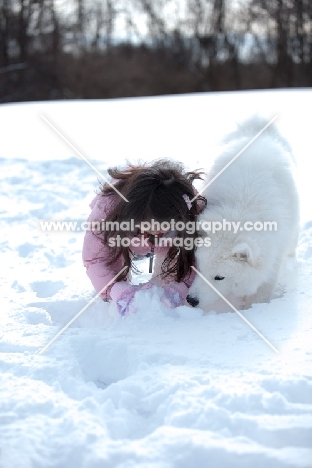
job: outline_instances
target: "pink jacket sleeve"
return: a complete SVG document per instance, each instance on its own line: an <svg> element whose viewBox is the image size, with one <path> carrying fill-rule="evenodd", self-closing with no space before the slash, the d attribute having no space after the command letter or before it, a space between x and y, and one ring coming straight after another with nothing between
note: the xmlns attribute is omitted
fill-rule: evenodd
<svg viewBox="0 0 312 468"><path fill-rule="evenodd" d="M102 244L102 236L100 236L88 229L85 234L82 253L83 263L87 270L87 274L91 281L97 293L98 293L116 276L123 266L122 258L107 268L106 263L109 258L109 246ZM107 199L99 195L97 195L90 204L92 210L87 222L99 221L103 220L110 210L111 206ZM109 291L104 290L99 296L103 298L110 298Z"/></svg>

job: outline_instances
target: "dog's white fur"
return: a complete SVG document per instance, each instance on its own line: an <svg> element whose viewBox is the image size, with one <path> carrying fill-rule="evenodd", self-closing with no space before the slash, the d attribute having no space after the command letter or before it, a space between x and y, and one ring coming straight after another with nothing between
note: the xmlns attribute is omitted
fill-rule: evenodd
<svg viewBox="0 0 312 468"><path fill-rule="evenodd" d="M221 294L232 301L233 297L240 300L243 308L247 308L256 302L269 302L276 285L283 258L288 255L294 257L298 238L299 218L299 201L294 175L294 161L290 146L278 131L275 125L271 125L225 169L202 193L207 198L208 204L199 217L199 221L240 221L242 227L244 222L259 222L273 221L277 223L277 231L253 231L240 230L234 235L233 230L219 231L214 234L208 230L200 234L211 238L211 247L199 247L196 252L196 267ZM206 176L205 185L209 183L250 141L268 123L263 118L255 116L242 124L223 141L223 148ZM211 310L212 304L219 299L218 294L197 274L188 294L200 300L198 306L204 310ZM216 276L224 277L224 280L215 280Z"/></svg>

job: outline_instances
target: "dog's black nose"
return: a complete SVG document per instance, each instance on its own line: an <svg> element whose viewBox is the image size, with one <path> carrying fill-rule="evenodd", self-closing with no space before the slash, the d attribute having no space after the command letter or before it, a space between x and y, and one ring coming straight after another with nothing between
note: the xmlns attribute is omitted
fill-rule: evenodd
<svg viewBox="0 0 312 468"><path fill-rule="evenodd" d="M199 303L199 300L196 298L189 295L187 295L186 300L192 307L196 307Z"/></svg>

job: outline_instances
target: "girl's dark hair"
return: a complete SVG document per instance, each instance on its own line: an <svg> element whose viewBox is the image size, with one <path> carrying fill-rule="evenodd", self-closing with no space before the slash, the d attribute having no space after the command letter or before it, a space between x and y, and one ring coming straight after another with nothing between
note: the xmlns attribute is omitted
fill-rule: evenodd
<svg viewBox="0 0 312 468"><path fill-rule="evenodd" d="M186 172L181 163L162 159L148 164L138 165L133 165L129 163L127 168L123 170L112 168L108 169L108 173L111 177L114 187L129 201L127 202L108 184L102 184L101 189L102 196L113 198L112 204L113 208L105 219L106 222L118 222L134 220L134 224L140 224L140 222L154 220L160 222L173 220L181 221L185 224L189 221L196 222L197 215L206 203L206 199L199 195L189 209L182 195L187 195L191 201L194 196L193 180L202 178L203 171ZM189 274L195 259L194 248L188 249L173 246L169 248L167 256L162 265L162 277L172 276L174 280L179 282ZM122 256L126 268L123 274L119 276L118 281L127 279L130 269L138 271L132 261L133 253L129 247L110 247L110 257L107 262L108 267ZM110 238L120 235L120 239L134 236L138 232L128 232L124 230L113 230L103 231L103 243L107 244ZM177 236L181 238L181 244L185 245L183 241L185 237L192 238L193 244L198 232L189 235L185 230L177 232ZM150 239L153 244L152 235Z"/></svg>

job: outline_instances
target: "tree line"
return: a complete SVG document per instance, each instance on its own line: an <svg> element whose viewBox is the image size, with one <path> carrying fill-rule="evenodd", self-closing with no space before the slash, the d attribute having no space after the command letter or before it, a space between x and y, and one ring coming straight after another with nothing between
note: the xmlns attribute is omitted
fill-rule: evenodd
<svg viewBox="0 0 312 468"><path fill-rule="evenodd" d="M230 90L290 87L308 87L312 85L312 0L86 0L0 0L0 103L36 100L91 98L108 98Z"/></svg>

